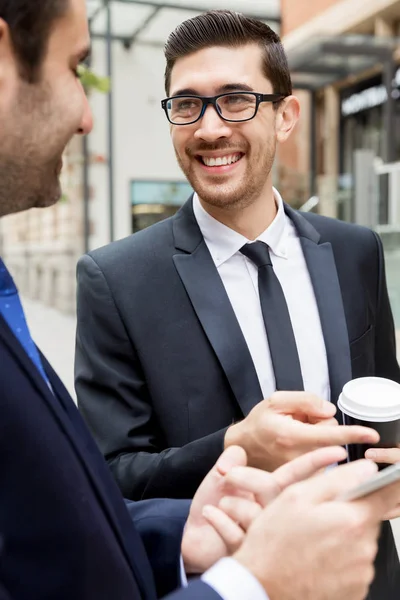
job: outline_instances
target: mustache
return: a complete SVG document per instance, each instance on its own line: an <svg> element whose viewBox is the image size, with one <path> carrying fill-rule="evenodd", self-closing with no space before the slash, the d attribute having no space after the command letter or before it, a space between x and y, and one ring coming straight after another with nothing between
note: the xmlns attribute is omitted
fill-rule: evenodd
<svg viewBox="0 0 400 600"><path fill-rule="evenodd" d="M210 152L231 150L233 152L240 152L245 153L247 146L229 143L230 142L207 143L203 142L195 147L191 147L187 146L185 149L185 153L190 157L194 157L202 152Z"/></svg>

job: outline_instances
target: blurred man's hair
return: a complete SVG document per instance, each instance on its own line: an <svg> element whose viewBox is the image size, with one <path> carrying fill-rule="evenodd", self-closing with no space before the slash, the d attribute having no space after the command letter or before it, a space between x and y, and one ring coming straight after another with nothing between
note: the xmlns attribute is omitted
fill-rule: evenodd
<svg viewBox="0 0 400 600"><path fill-rule="evenodd" d="M8 26L14 51L19 64L21 77L33 84L40 76L41 66L47 50L49 37L54 21L66 14L70 0L0 0L0 19L4 20Z"/></svg>
<svg viewBox="0 0 400 600"><path fill-rule="evenodd" d="M166 60L165 85L167 96L170 92L171 73L176 61L193 53L214 46L231 47L235 48L252 43L258 44L263 52L263 72L273 86L273 92L289 96L292 92L292 84L286 55L279 37L269 26L255 19L249 18L240 13L229 11L216 10L210 11L185 21L176 28L170 35L166 43L164 51Z"/></svg>

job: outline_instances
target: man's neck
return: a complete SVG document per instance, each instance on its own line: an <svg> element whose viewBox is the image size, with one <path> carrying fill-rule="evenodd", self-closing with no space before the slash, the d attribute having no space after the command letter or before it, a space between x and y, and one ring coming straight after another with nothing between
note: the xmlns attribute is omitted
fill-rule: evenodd
<svg viewBox="0 0 400 600"><path fill-rule="evenodd" d="M254 240L266 230L274 220L277 213L277 206L272 187L267 193L265 193L247 206L238 208L234 207L224 208L216 207L204 202L199 198L201 204L205 211L218 221L250 240Z"/></svg>

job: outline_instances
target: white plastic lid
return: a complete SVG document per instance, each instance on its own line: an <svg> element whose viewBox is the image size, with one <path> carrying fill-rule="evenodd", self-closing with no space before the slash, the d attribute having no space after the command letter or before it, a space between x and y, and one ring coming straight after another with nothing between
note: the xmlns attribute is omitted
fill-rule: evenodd
<svg viewBox="0 0 400 600"><path fill-rule="evenodd" d="M340 410L349 416L362 420L374 422L381 422L392 421L400 419L400 384L388 379L376 377L365 377L352 380L346 383L337 403Z"/></svg>

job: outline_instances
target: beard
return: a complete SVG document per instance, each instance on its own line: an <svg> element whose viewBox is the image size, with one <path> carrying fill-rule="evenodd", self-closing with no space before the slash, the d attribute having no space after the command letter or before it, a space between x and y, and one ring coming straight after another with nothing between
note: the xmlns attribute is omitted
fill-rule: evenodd
<svg viewBox="0 0 400 600"><path fill-rule="evenodd" d="M2 126L2 143L0 147L0 217L35 207L47 207L57 202L61 196L61 188L59 179L60 171L59 167L64 145L59 143L56 149L52 140L60 140L60 133L57 129L62 121L54 112L50 102L49 92L44 86L38 89L34 86L22 83L12 109L5 114L0 114L0 122ZM52 127L51 123L57 123L56 127Z"/></svg>
<svg viewBox="0 0 400 600"><path fill-rule="evenodd" d="M227 143L211 144L200 144L194 151L190 148L185 148L184 159L175 151L180 168L196 193L203 202L219 209L233 210L247 208L261 195L272 169L276 151L276 142L274 138L259 156L251 157L248 146L244 147ZM223 151L243 152L247 163L246 170L240 181L234 181L232 177L219 175L204 177L196 166L196 155L202 152Z"/></svg>
<svg viewBox="0 0 400 600"><path fill-rule="evenodd" d="M20 157L14 157L4 156L0 151L0 217L34 208L48 207L56 203L61 197L61 187L57 170L59 159L52 164L38 165L24 154L24 149L19 146Z"/></svg>

